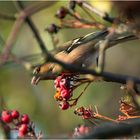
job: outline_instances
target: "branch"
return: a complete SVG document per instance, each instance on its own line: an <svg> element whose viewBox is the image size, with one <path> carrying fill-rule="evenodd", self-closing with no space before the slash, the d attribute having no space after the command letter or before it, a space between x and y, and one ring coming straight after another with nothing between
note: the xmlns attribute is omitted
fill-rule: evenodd
<svg viewBox="0 0 140 140"><path fill-rule="evenodd" d="M36 39L37 40L42 51L42 53L47 54L47 51L45 50L47 50L43 41L40 36L40 34L39 34L37 29L35 25L32 21L30 17L28 16L26 16L26 21L29 26L34 34ZM17 1L18 5L21 9L24 9L24 7L21 1Z"/></svg>
<svg viewBox="0 0 140 140"><path fill-rule="evenodd" d="M135 134L139 134L140 132L140 119L131 119L128 121L124 121L121 123L106 123L99 125L101 126L96 126L96 128L94 127L92 132L87 136L81 137L83 138L90 139L90 138L94 139L98 139L113 138L125 136L134 136Z"/></svg>
<svg viewBox="0 0 140 140"><path fill-rule="evenodd" d="M2 51L1 64L2 64L8 59L11 49L12 48L15 41L18 33L24 21L25 16L26 16L24 12L20 12L20 13L15 22L13 26L9 36L8 37L3 50Z"/></svg>
<svg viewBox="0 0 140 140"><path fill-rule="evenodd" d="M54 4L56 2L54 1L40 1L42 2L36 1L38 2L32 2L34 3L28 6L21 10L25 10L23 11L28 15L26 16L31 16L41 10Z"/></svg>
<svg viewBox="0 0 140 140"><path fill-rule="evenodd" d="M42 2L35 4L31 5L28 7L27 7L19 13L15 22L9 35L6 41L4 48L2 52L2 56L0 58L1 62L0 63L2 64L6 62L9 56L11 50L13 46L16 39L18 33L25 19L28 15L31 15L35 13L36 12L37 12L43 8L47 7L45 6L51 6L49 5L53 3L51 2Z"/></svg>
<svg viewBox="0 0 140 140"><path fill-rule="evenodd" d="M88 9L89 10L94 13L98 16L102 18L103 19L108 22L113 23L114 19L115 18L110 17L107 13L99 11L99 10L92 6L88 3L84 1L83 1L81 6Z"/></svg>

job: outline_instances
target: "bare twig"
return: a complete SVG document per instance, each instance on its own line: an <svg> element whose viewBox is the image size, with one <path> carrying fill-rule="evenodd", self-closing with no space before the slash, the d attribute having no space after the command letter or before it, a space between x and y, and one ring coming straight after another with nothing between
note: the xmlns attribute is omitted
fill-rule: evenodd
<svg viewBox="0 0 140 140"><path fill-rule="evenodd" d="M73 13L72 14L69 10L69 14L77 20L82 23L87 25L91 25L91 27L94 26L100 28L98 27L102 27L103 30L104 26L100 23L94 21L93 23L93 21L89 21L83 18L79 17Z"/></svg>
<svg viewBox="0 0 140 140"><path fill-rule="evenodd" d="M26 16L30 16L45 8L50 6L54 4L56 2L54 1L39 1L41 2L37 1L35 2L34 2L30 5L24 8L24 12L28 15ZM22 8L19 8L19 12L20 10ZM17 4L16 2L15 4Z"/></svg>
<svg viewBox="0 0 140 140"><path fill-rule="evenodd" d="M26 16L26 21L33 32L35 36L35 37L37 40L41 49L44 54L47 54L47 48L46 48L44 43L40 36L40 33L39 35L38 31L36 27L29 16ZM23 11L24 7L25 6L23 6L21 1L17 1L17 2L19 6Z"/></svg>
<svg viewBox="0 0 140 140"><path fill-rule="evenodd" d="M85 7L81 7L82 10L94 21L96 21L95 16L94 18L93 14L90 13Z"/></svg>
<svg viewBox="0 0 140 140"><path fill-rule="evenodd" d="M91 82L88 82L84 89L83 90L77 98L71 100L75 100L74 101L71 105L71 106L75 106L80 98L85 92L86 90L89 86Z"/></svg>
<svg viewBox="0 0 140 140"><path fill-rule="evenodd" d="M19 13L15 22L9 35L7 40L6 41L3 51L2 50L1 64L5 63L9 56L11 50L16 39L18 33L26 17L26 16L31 15L45 7L50 5L51 4L53 3L51 2L49 2L50 4L46 3L46 4L43 2L39 2L41 3L37 3L32 6L32 5L28 7L27 7Z"/></svg>
<svg viewBox="0 0 140 140"><path fill-rule="evenodd" d="M17 19L14 24L11 31L10 35L9 35L4 47L3 51L2 52L1 64L2 64L8 59L11 49L13 46L14 42L21 27L24 21L24 19L26 15L24 12L21 12L17 18Z"/></svg>
<svg viewBox="0 0 140 140"><path fill-rule="evenodd" d="M97 15L108 22L113 23L114 19L114 18L111 17L106 13L100 11L94 7L92 6L88 3L84 1L83 0L82 6L85 8L89 9L89 10Z"/></svg>

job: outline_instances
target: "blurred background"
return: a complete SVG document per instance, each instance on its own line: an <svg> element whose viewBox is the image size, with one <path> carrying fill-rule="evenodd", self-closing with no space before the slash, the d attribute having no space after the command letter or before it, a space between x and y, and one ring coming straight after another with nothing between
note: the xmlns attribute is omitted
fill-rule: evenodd
<svg viewBox="0 0 140 140"><path fill-rule="evenodd" d="M52 135L61 135L69 133L79 124L83 124L84 123L82 119L73 113L75 107L72 108L65 111L60 110L57 103L53 98L55 91L53 81L45 81L41 82L36 86L31 86L31 77L32 71L27 69L22 65L14 63L10 61L0 67L0 95L9 109L16 109L21 113L25 113L29 115L31 119L35 124L37 131L42 129L44 137ZM105 82L98 82L96 83L92 83L78 102L77 107L84 106L95 105L98 107L101 114L109 116L113 118L119 113L118 110L119 103L118 102L123 93L120 89L120 85L115 83ZM105 70L113 73L117 73L130 75L139 77L140 71L140 49L139 45L140 41L129 41L129 42L121 44L107 50L106 55L106 65ZM58 24L58 20L54 16L57 10L62 6L66 6L68 2L66 1L53 1L52 5L36 13L31 17L48 49L52 51L53 47L49 34L44 30L49 24L54 23ZM24 23L13 46L12 53L20 58L28 55L37 54L41 52L41 51L30 29L26 23ZM91 29L64 29L56 35L59 39L59 45L69 40L86 34L96 30L95 28ZM14 21L8 20L4 20L0 18L0 52L3 49L4 43L8 36L12 28ZM17 7L15 1L0 1L0 13L6 13L4 14L14 15L18 12ZM98 9L107 12L111 15L117 15L118 13L114 10L110 1L88 1ZM33 60L26 60L34 64L40 61L41 57L38 57ZM23 5L27 6L31 5L38 2L33 2L23 1ZM85 87L83 85L74 92L79 93ZM104 22L99 18L98 21ZM78 9L81 13L84 11Z"/></svg>

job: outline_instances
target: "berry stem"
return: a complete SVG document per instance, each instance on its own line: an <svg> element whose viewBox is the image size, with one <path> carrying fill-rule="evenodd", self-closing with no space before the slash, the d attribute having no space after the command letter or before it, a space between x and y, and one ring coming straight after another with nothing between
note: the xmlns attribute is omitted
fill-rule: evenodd
<svg viewBox="0 0 140 140"><path fill-rule="evenodd" d="M105 116L95 113L93 116L93 118L97 118L102 120L109 121L117 123L119 123L119 121L112 119L106 116Z"/></svg>
<svg viewBox="0 0 140 140"><path fill-rule="evenodd" d="M74 106L78 103L77 102L79 99L84 93L90 84L92 82L89 82L85 87L84 89L77 98L69 100L71 101L75 100L74 101L70 106Z"/></svg>

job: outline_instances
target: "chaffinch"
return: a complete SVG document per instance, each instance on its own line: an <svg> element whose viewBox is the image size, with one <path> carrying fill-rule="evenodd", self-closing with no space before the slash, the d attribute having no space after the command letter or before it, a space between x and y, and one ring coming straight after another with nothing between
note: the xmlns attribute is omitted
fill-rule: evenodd
<svg viewBox="0 0 140 140"><path fill-rule="evenodd" d="M88 68L91 66L97 66L97 63L99 51L100 44L99 46L100 40L105 40L107 35L109 34L109 30L108 29L104 29L104 30L91 33L85 36L78 38L72 40L62 45L61 49L63 50L54 55L55 58L65 63L70 64L76 65L76 66ZM59 65L55 63L50 62L42 65L38 66L34 69L33 74L34 75L31 82L34 86L35 85L41 80L49 80L54 79L62 72L69 72L64 69ZM112 39L110 43L109 42L109 47L110 47L119 43L127 40L131 40L136 39L136 37L132 35L126 35L128 36L115 37L115 39Z"/></svg>

